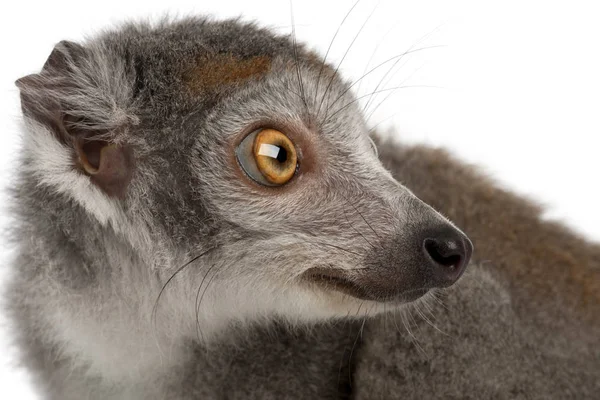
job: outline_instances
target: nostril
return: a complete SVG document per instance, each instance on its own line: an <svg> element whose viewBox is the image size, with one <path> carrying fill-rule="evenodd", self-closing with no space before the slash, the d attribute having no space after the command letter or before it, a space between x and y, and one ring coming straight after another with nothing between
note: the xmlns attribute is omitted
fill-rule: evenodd
<svg viewBox="0 0 600 400"><path fill-rule="evenodd" d="M446 230L425 239L422 244L423 250L427 257L431 268L430 273L436 284L443 287L448 286L457 281L464 271L469 261L473 248L469 239L459 232Z"/></svg>
<svg viewBox="0 0 600 400"><path fill-rule="evenodd" d="M434 262L442 266L450 268L460 265L463 258L463 251L461 251L460 247L455 241L442 241L429 238L424 240L424 248Z"/></svg>

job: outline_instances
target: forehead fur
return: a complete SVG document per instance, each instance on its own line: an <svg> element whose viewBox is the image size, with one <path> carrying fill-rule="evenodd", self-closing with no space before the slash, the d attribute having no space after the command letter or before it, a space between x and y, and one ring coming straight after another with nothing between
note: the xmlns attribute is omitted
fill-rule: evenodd
<svg viewBox="0 0 600 400"><path fill-rule="evenodd" d="M116 31L107 32L95 40L108 50L124 60L135 78L133 94L143 102L151 98L154 106L167 106L177 103L181 108L185 108L188 88L211 95L215 92L210 90L224 84L241 83L249 78L268 73L272 58L279 57L293 58L296 53L299 58L306 58L306 52L300 45L296 49L287 35L280 35L250 23L245 23L238 20L218 21L197 17L174 21L165 21L156 25L142 24L131 24ZM212 98L205 98L202 107L211 104ZM196 95L193 100L195 108L199 99Z"/></svg>

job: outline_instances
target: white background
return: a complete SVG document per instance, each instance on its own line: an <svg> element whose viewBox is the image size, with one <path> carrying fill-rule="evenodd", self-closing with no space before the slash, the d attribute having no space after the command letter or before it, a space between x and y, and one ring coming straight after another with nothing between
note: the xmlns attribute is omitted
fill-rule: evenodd
<svg viewBox="0 0 600 400"><path fill-rule="evenodd" d="M494 2L472 1L376 1L362 0L343 25L328 58L333 63L339 62L370 12L376 9L348 53L340 69L349 78L355 79L381 62L411 48L441 46L418 52L402 60L384 81L388 87L409 85L413 87L396 91L373 114L369 122L382 128L393 127L403 139L448 147L460 157L479 164L506 186L541 201L549 207L548 217L560 219L594 240L600 239L598 172L600 168L600 13L593 2L511 1ZM5 189L12 173L19 134L16 124L19 118L18 95L13 83L17 78L40 69L55 43L63 39L78 40L98 30L132 17L156 17L168 11L171 15L212 14L220 18L240 15L270 26L282 33L290 32L290 6L288 1L200 1L143 1L131 2L106 0L94 2L52 0L44 2L4 2L0 9L0 122L0 186ZM293 6L298 39L324 54L330 41L353 1L295 0ZM25 372L15 368L5 331L6 320L0 318L0 397L4 399L35 399ZM391 62L361 82L360 95L373 91ZM0 241L0 284L7 273L8 251ZM9 224L5 215L0 215L2 230ZM371 105L377 105L389 92L384 92ZM0 203L4 209L7 197L2 193Z"/></svg>

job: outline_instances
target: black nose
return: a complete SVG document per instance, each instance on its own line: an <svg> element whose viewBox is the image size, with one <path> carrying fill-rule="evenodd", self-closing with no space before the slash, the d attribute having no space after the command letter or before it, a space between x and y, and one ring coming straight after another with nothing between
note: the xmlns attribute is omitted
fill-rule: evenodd
<svg viewBox="0 0 600 400"><path fill-rule="evenodd" d="M470 259L473 250L473 246L470 240L458 230L447 228L426 237L423 242L423 249L430 263L432 276L437 285L444 287L449 286L456 282L464 271Z"/></svg>

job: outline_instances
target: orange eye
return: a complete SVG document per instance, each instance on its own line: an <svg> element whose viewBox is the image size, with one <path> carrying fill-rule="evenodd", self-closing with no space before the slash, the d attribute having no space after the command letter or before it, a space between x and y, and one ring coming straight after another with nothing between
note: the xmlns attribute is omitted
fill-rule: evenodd
<svg viewBox="0 0 600 400"><path fill-rule="evenodd" d="M291 140L283 133L274 129L262 129L254 132L244 138L236 150L236 155L240 164L246 173L254 180L261 184L269 186L279 186L288 182L294 175L297 169L298 160L295 147Z"/></svg>

